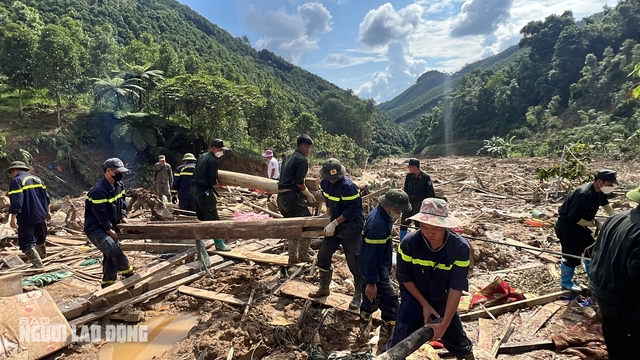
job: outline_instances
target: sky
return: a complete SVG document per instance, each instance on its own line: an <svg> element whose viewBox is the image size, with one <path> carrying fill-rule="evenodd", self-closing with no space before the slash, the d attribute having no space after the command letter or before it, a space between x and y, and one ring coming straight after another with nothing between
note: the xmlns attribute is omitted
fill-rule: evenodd
<svg viewBox="0 0 640 360"><path fill-rule="evenodd" d="M559 14L572 9L575 18L579 19L600 11L606 5L615 6L615 0L403 0L389 2L376 0L318 0L314 1L296 0L179 0L236 37L247 36L255 48L269 50L303 68L320 76L345 89L351 89L362 98L372 98L378 103L392 99L413 84L422 73L433 69L445 72L455 72L465 65L498 53L519 41L521 28L531 20L542 20L550 14Z"/></svg>

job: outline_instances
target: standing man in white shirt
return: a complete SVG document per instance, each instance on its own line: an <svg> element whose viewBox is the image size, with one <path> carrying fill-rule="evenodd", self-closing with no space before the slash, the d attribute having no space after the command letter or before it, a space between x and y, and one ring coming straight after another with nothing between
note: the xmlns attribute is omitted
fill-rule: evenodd
<svg viewBox="0 0 640 360"><path fill-rule="evenodd" d="M278 180L280 175L279 165L277 160L274 156L272 150L267 150L261 155L265 158L269 160L267 177L270 179Z"/></svg>

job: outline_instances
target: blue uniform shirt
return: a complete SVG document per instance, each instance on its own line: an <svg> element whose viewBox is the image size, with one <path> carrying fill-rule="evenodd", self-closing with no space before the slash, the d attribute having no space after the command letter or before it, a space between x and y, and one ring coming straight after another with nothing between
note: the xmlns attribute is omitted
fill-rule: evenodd
<svg viewBox="0 0 640 360"><path fill-rule="evenodd" d="M364 213L362 207L362 202L358 186L354 184L350 178L346 176L332 185L328 180L322 179L320 184L323 194L327 201L326 204L331 216L331 220L335 220L342 215L348 220L338 226L349 226L358 228L358 234L361 230L364 222Z"/></svg>
<svg viewBox="0 0 640 360"><path fill-rule="evenodd" d="M84 230L86 234L94 233L102 231L106 232L111 229L117 232L116 225L120 223L122 218L126 216L126 205L124 184L121 182L116 182L113 187L104 177L95 185L90 189L87 195L85 203L85 217Z"/></svg>
<svg viewBox="0 0 640 360"><path fill-rule="evenodd" d="M389 278L392 264L392 251L393 245L391 236L393 220L383 208L379 205L371 211L364 225L362 240L359 253L358 266L366 284L373 284Z"/></svg>
<svg viewBox="0 0 640 360"><path fill-rule="evenodd" d="M42 180L38 177L30 174L26 171L21 171L17 176L13 178L10 184L8 195L10 199L10 214L17 214L17 225L32 225L40 223L46 220L50 200L50 196Z"/></svg>
<svg viewBox="0 0 640 360"><path fill-rule="evenodd" d="M178 197L182 200L188 197L193 197L190 190L191 186L191 180L195 167L195 161L190 161L177 167L174 175L172 187L172 194L178 194Z"/></svg>
<svg viewBox="0 0 640 360"><path fill-rule="evenodd" d="M445 244L439 249L433 251L420 231L416 231L406 236L399 246L396 274L397 279L400 283L400 288L403 293L409 294L402 282L413 281L428 302L435 302L446 301L449 289L461 290L466 291L468 287L467 273L470 262L470 248L468 242L460 235L447 229L445 236Z"/></svg>

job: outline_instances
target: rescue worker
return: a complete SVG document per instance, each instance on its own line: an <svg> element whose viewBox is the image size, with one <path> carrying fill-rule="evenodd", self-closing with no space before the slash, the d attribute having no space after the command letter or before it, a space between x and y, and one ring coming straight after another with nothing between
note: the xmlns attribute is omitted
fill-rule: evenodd
<svg viewBox="0 0 640 360"><path fill-rule="evenodd" d="M102 165L104 174L103 178L90 189L86 197L85 206L84 231L89 239L103 254L103 275L101 284L103 288L114 284L119 274L126 278L133 275L134 271L128 259L119 246L117 224L122 223L127 223L126 216L126 208L125 189L122 181L123 175L129 171L119 158L109 158Z"/></svg>
<svg viewBox="0 0 640 360"><path fill-rule="evenodd" d="M450 214L445 199L427 198L422 203L419 213L408 219L420 223L420 230L410 233L399 246L396 274L400 287L400 303L395 330L390 344L391 348L423 326L431 327L434 332L433 340L439 340L450 353L460 359L474 359L471 342L465 332L457 310L463 292L468 290L467 274L470 261L470 248L468 242L461 236L449 229L460 227L461 222Z"/></svg>
<svg viewBox="0 0 640 360"><path fill-rule="evenodd" d="M154 180L156 188L156 193L160 200L165 202L164 197L168 200L171 198L170 191L173 181L173 175L172 168L170 164L166 163L166 159L164 155L160 155L158 159L159 160L154 166Z"/></svg>
<svg viewBox="0 0 640 360"><path fill-rule="evenodd" d="M196 212L198 220L203 221L211 221L220 220L217 208L217 201L216 197L217 193L214 187L218 182L219 158L224 155L224 150L231 150L224 145L224 141L220 139L213 139L210 145L210 151L200 155L197 161L193 172L192 185L193 196L196 207ZM224 242L222 238L214 239L216 249L222 251L229 251L231 250Z"/></svg>
<svg viewBox="0 0 640 360"><path fill-rule="evenodd" d="M409 172L405 178L403 189L409 196L412 207L412 210L403 213L400 229L399 238L402 242L407 233L408 226L411 225L411 221L407 220L410 217L418 213L422 203L425 198L431 198L435 197L435 192L432 181L429 175L424 172L420 169L420 160L413 158L409 160L408 168Z"/></svg>
<svg viewBox="0 0 640 360"><path fill-rule="evenodd" d="M313 141L308 135L303 134L297 137L297 147L295 151L286 157L283 162L278 185L278 193L277 202L279 211L285 218L311 216L308 206L312 204L316 203L316 199L305 186L305 178L308 171L308 163L307 158L310 153ZM308 254L311 238L302 238L300 239L289 239L288 244L288 249L289 263L294 264L300 262L311 262L312 260Z"/></svg>
<svg viewBox="0 0 640 360"><path fill-rule="evenodd" d="M44 270L42 259L47 257L45 242L47 233L46 221L50 221L51 217L50 210L50 196L43 182L39 177L29 174L29 167L23 162L14 160L6 170L13 178L10 183L8 194L10 201L10 227L16 229L17 227L19 248L27 257L34 268Z"/></svg>
<svg viewBox="0 0 640 360"><path fill-rule="evenodd" d="M618 183L616 179L616 172L612 170L601 170L596 173L593 181L582 185L571 193L559 209L559 217L555 226L555 232L560 241L563 253L591 258L591 248L595 241L590 226L598 231L602 225L595 217L601 205L609 217L615 212L605 196L613 191L613 185ZM581 265L581 260L573 257L563 257L561 264L561 287L578 293L581 289L572 281L576 266ZM590 271L590 260L585 260L585 269L588 277Z"/></svg>
<svg viewBox="0 0 640 360"><path fill-rule="evenodd" d="M381 310L381 318L383 322L380 329L378 347L378 353L384 352L393 332L399 305L397 294L390 280L393 247L392 236L392 224L400 218L402 213L412 210L408 195L403 190L392 189L379 197L379 205L373 209L367 218L362 233L358 262L358 266L364 281L363 288L364 296L360 310L360 340L366 341L368 337L372 314L379 309Z"/></svg>
<svg viewBox="0 0 640 360"><path fill-rule="evenodd" d="M339 160L333 158L325 161L322 167L321 174L322 178L320 185L324 196L331 221L324 229L325 235L317 255L317 264L319 271L319 289L315 292L309 293L309 297L315 298L330 295L329 287L332 279L333 269L331 263L333 255L341 244L342 246L349 269L354 278L354 296L348 307L353 310L359 309L362 302L362 280L358 267L358 254L364 221L364 213L362 207L362 202L359 189L346 174L346 170Z"/></svg>
<svg viewBox="0 0 640 360"><path fill-rule="evenodd" d="M273 153L272 150L267 150L261 155L269 161L268 166L268 170L267 177L270 179L278 180L279 178L280 172L279 163L276 158L275 158Z"/></svg>
<svg viewBox="0 0 640 360"><path fill-rule="evenodd" d="M196 208L193 196L191 190L191 181L196 162L195 156L191 153L187 153L182 157L183 164L177 167L173 177L172 194L172 203L175 204L179 202L179 208L183 210L196 211Z"/></svg>
<svg viewBox="0 0 640 360"><path fill-rule="evenodd" d="M612 216L603 224L594 247L592 258L592 266L589 278L589 286L596 298L603 319L602 328L610 360L627 359L635 359L638 355L638 351L633 344L640 339L640 285L640 206L637 207ZM627 198L636 203L640 204L640 187L626 193Z"/></svg>

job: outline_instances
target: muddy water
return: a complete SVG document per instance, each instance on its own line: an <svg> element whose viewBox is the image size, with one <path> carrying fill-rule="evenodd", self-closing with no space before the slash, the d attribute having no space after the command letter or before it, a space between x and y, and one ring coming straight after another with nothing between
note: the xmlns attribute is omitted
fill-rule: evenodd
<svg viewBox="0 0 640 360"><path fill-rule="evenodd" d="M153 318L143 324L148 326L148 342L128 343L110 343L105 345L98 354L98 360L146 360L160 357L168 349L177 342L187 336L191 328L197 324L198 318L197 313L183 313L175 315L160 315Z"/></svg>

